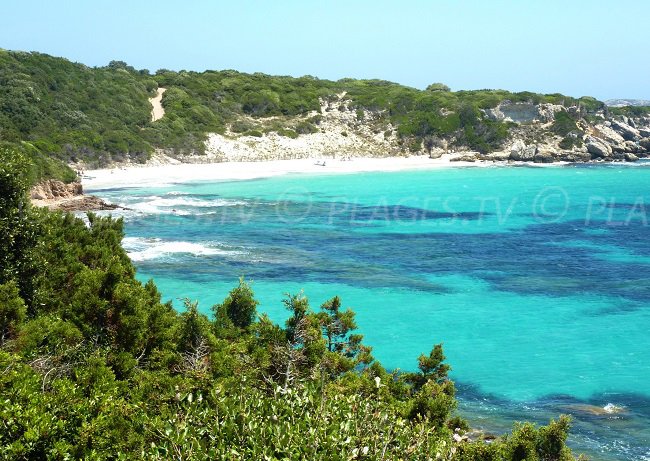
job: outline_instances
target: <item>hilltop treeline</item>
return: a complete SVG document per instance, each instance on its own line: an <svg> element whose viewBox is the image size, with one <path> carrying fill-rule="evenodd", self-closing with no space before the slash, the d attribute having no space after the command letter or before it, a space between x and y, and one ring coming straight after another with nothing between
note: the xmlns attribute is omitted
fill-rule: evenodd
<svg viewBox="0 0 650 461"><path fill-rule="evenodd" d="M417 373L388 372L376 361L356 330L354 314L336 297L314 309L302 294L286 295L287 322L279 326L259 311L252 288L243 278L207 316L188 298L181 313L165 302L152 281L142 284L134 278L135 270L122 247L122 221L88 214L87 222L74 216L30 208L26 195L29 182L28 158L15 151L0 150L0 307L0 445L0 459L347 459L567 460L572 457L565 443L569 422L563 417L544 428L522 423L511 434L490 443L466 440L467 424L455 414L454 384L447 377L448 369L440 344L419 358Z"/></svg>
<svg viewBox="0 0 650 461"><path fill-rule="evenodd" d="M558 94L542 95L528 92L514 93L500 90L452 91L443 84L432 84L424 91L385 81L344 79L335 82L308 76L298 78L260 74L246 74L231 70L198 72L136 69L121 61L113 61L106 66L94 68L43 54L0 50L0 143L19 149L31 156L70 162L82 161L93 166L105 165L113 161L145 161L157 147L173 153L202 153L207 132L223 133L227 127L236 132L247 132L246 118L278 117L273 129L282 135L293 136L318 130L318 117L306 118L300 124L288 123L289 118L302 117L320 108L319 99L334 100L344 91L352 103L347 107L362 118L364 111L372 111L396 128L396 133L405 150L418 150L432 138L444 139L485 153L499 148L507 136L510 124L487 118L482 110L493 108L505 100L580 106L584 113L601 110L604 104L592 98L575 99ZM168 88L162 101L166 114L161 120L151 123L149 99L158 87ZM70 180L70 172L50 164L41 167L38 174Z"/></svg>

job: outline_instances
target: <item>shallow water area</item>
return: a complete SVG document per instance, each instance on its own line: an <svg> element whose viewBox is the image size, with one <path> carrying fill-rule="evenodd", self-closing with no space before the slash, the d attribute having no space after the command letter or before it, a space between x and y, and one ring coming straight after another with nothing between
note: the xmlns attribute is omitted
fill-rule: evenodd
<svg viewBox="0 0 650 461"><path fill-rule="evenodd" d="M578 452L585 452L593 459L650 459L650 232L650 162L634 164L572 165L551 168L503 167L341 174L290 174L265 179L181 182L150 187L114 187L95 191L101 197L131 209L123 212L126 236L124 243L143 280L153 277L167 300L188 296L199 301L203 312L222 300L241 274L252 280L263 311L280 323L287 317L281 303L283 293L304 290L314 309L336 294L357 312L358 324L375 355L387 368L414 369L417 356L442 341L459 390L460 410L476 426L495 432L507 431L515 420L531 420L543 423L563 412L573 414L575 423L570 445Z"/></svg>

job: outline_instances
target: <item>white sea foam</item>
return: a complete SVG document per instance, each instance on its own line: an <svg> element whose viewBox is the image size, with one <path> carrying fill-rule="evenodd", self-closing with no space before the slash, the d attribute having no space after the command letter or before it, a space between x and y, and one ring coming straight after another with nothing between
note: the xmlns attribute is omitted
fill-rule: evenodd
<svg viewBox="0 0 650 461"><path fill-rule="evenodd" d="M150 204L161 207L177 207L181 206L194 207L218 207L244 205L247 202L233 200L219 199L206 200L187 197L178 197L176 198L159 198L149 202Z"/></svg>
<svg viewBox="0 0 650 461"><path fill-rule="evenodd" d="M187 210L194 208L212 208L231 207L245 205L248 203L240 200L220 199L210 199L208 200L183 196L180 192L171 196L162 197L156 196L138 197L136 201L125 199L121 204L126 207L139 212L147 214L174 214L181 215L206 214L206 212L199 212Z"/></svg>
<svg viewBox="0 0 650 461"><path fill-rule="evenodd" d="M240 251L225 249L209 244L204 244L181 241L166 241L154 238L125 237L122 243L132 261L138 262L151 260L170 256L176 254L188 254L196 256L213 256L217 255L226 256L233 256L241 254Z"/></svg>

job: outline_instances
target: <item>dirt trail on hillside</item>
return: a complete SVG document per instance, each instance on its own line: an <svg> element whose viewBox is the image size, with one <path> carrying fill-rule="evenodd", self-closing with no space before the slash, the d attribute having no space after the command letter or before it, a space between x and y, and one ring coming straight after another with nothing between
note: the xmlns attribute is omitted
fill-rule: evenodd
<svg viewBox="0 0 650 461"><path fill-rule="evenodd" d="M167 88L157 88L157 94L154 98L149 98L149 102L151 103L152 107L151 115L152 123L162 118L165 114L164 108L163 108L161 103L163 95Z"/></svg>

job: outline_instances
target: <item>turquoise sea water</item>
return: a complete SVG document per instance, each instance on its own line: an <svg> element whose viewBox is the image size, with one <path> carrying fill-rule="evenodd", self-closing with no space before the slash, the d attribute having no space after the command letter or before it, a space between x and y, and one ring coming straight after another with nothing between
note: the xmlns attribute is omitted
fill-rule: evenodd
<svg viewBox="0 0 650 461"><path fill-rule="evenodd" d="M251 280L262 307L276 322L283 322L287 314L281 303L283 293L304 290L314 308L335 294L357 312L358 324L375 356L388 368L414 369L418 354L429 351L434 343L443 342L459 391L461 412L476 426L495 432L506 431L516 419L545 422L561 413L573 413L575 424L570 445L596 459L650 459L650 163L631 165L465 168L383 173L292 175L249 181L192 182L148 188L108 189L92 192L133 209L125 213L126 246L143 281L153 276L166 299L197 298L204 312L223 299L242 273ZM595 415L591 412L608 404L624 407L624 413Z"/></svg>

